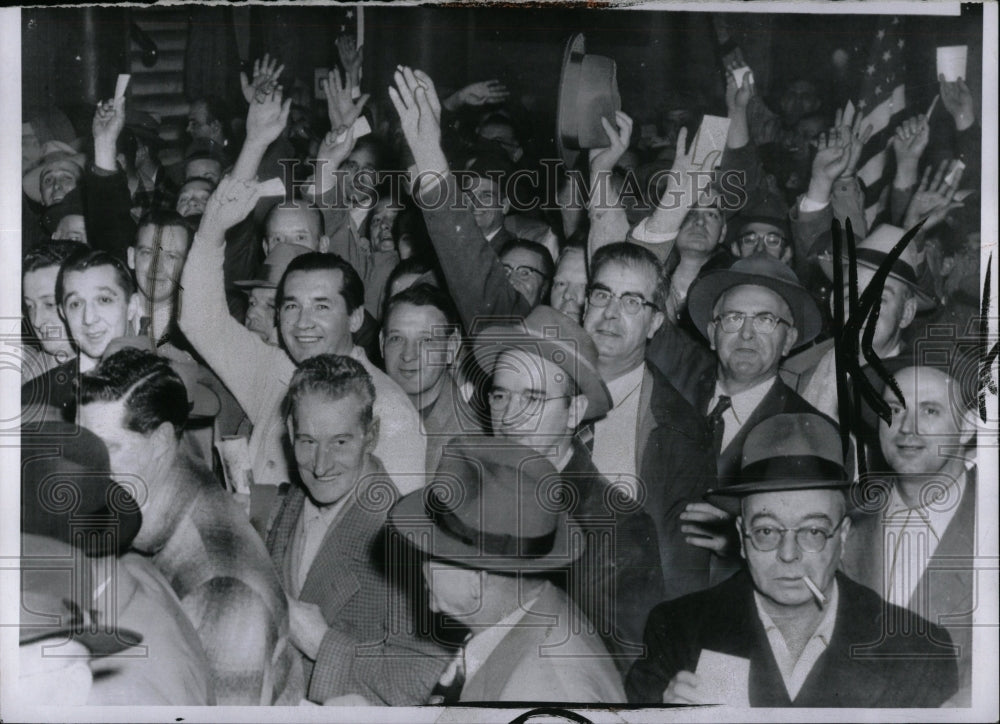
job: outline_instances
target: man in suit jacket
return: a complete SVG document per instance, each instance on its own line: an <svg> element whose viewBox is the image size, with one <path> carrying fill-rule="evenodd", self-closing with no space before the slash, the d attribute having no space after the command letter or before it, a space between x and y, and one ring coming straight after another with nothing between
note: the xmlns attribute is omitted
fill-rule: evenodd
<svg viewBox="0 0 1000 724"><path fill-rule="evenodd" d="M970 408L975 402L975 382L963 384L965 364L956 348L945 356L920 353L927 347L918 343L917 353L886 361L886 368L900 387L906 404L903 408L890 388L882 393L892 412L892 424L879 421L879 442L890 470L874 473L860 483L869 490L856 497L860 507L852 513L854 533L844 555L844 572L883 595L888 600L945 627L959 650L960 691L954 702L967 707L971 700L972 645L976 543L976 469L964 454L976 429ZM949 358L949 364L934 364Z"/></svg>
<svg viewBox="0 0 1000 724"><path fill-rule="evenodd" d="M723 704L747 706L869 707L932 707L947 701L957 690L955 655L948 632L911 612L885 602L877 594L837 571L851 528L844 492L850 483L843 465L839 436L833 424L818 414L783 414L768 419L752 430L744 447L741 484L718 489L709 497L735 516L747 569L717 586L658 606L651 614L646 629L647 656L635 663L625 684L632 703ZM721 666L717 654L744 659Z"/></svg>
<svg viewBox="0 0 1000 724"><path fill-rule="evenodd" d="M390 514L391 526L417 550L430 557L421 564L431 597L431 608L469 629L470 634L443 675L429 703L484 702L512 702L613 703L625 701L620 677L598 634L580 623L583 614L564 593L545 579L545 575L571 566L581 550L572 542L566 515L543 503L561 485L557 471L543 454L512 441L486 438L457 438L446 447L433 484L400 500Z"/></svg>
<svg viewBox="0 0 1000 724"><path fill-rule="evenodd" d="M446 663L443 650L417 630L414 601L391 562L397 559L385 545L385 517L399 492L377 458L371 454L379 428L373 412L375 389L365 367L348 356L318 355L302 363L289 384L287 425L301 482L285 495L267 532L267 546L289 599L291 641L301 654L309 699L319 704L333 697L358 694L370 702L393 705L415 705L425 701Z"/></svg>

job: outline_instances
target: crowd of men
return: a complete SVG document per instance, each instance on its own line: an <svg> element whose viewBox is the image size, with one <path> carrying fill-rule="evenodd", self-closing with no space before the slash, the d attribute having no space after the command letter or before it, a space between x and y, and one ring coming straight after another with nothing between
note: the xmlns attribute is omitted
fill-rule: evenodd
<svg viewBox="0 0 1000 724"><path fill-rule="evenodd" d="M324 82L328 122L309 144L290 140L292 104L282 91L282 66L267 56L241 78L247 109L240 139L215 99L192 103L184 161L163 167L156 119L130 110L125 95L97 104L89 144L51 137L25 151L22 292L27 335L22 386L22 544L39 568L24 580L19 694L33 703L427 705L472 701L848 707L968 706L971 694L973 573L947 563L975 556L978 375L969 373L972 345L926 335L930 324L972 319L978 305L978 201L958 191L979 184L979 132L965 80L938 81L947 134L917 113L893 131L895 173L883 221L868 229L857 165L870 129L843 119L813 80L796 80L769 110L751 79L725 68L728 133L715 178L737 178L737 206L695 167L686 128L636 138L627 112L601 119L607 143L583 152L552 189L524 182L535 163L501 82L478 81L442 99L427 72L399 66L387 91L360 85L361 47L340 41L341 67ZM879 313L866 338L880 363L846 364L834 340L851 311L850 290L834 289L833 223L851 222L859 294L871 288ZM673 172L629 202L625 190L653 169ZM60 560L77 574L71 601L56 576ZM859 393L843 430L844 389ZM525 197L558 201L524 208ZM78 490L70 507L59 485Z"/></svg>

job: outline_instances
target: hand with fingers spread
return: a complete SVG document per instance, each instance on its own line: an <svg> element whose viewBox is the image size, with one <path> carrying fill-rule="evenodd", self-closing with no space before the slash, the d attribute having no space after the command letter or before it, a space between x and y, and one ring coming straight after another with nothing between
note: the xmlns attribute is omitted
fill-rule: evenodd
<svg viewBox="0 0 1000 724"><path fill-rule="evenodd" d="M259 184L252 180L242 180L227 176L222 179L209 199L199 228L199 235L221 245L224 243L226 231L240 222L252 211L260 196Z"/></svg>
<svg viewBox="0 0 1000 724"><path fill-rule="evenodd" d="M270 97L279 83L279 78L285 68L284 64L278 65L277 59L271 59L268 53L263 58L254 61L252 80L248 80L246 73L240 72L241 87L244 98L249 105L256 100Z"/></svg>
<svg viewBox="0 0 1000 724"><path fill-rule="evenodd" d="M441 106L433 81L424 72L399 65L394 74L394 85L389 88L390 99L400 118L401 127L419 172L447 173L448 165L441 147Z"/></svg>
<svg viewBox="0 0 1000 724"><path fill-rule="evenodd" d="M370 97L370 94L364 94L355 101L352 97L351 88L342 81L340 71L334 68L328 74L326 79L321 81L322 88L326 96L328 115L332 129L338 136L351 127L360 115Z"/></svg>
<svg viewBox="0 0 1000 724"><path fill-rule="evenodd" d="M944 106L953 117L958 131L964 131L973 125L976 121L973 94L962 77L953 82L946 81L943 75L939 75L940 91L941 100Z"/></svg>
<svg viewBox="0 0 1000 724"><path fill-rule="evenodd" d="M822 203L828 203L834 182L844 173L850 163L851 151L851 136L842 128L835 127L817 138L817 150L812 166L812 173L806 197L814 201Z"/></svg>
<svg viewBox="0 0 1000 724"><path fill-rule="evenodd" d="M962 207L963 203L953 200L961 179L962 171L958 161L943 160L931 180L931 167L925 170L919 186L909 202L903 223L903 228L910 229L920 221L926 219L921 231L926 232L942 222L950 211Z"/></svg>
<svg viewBox="0 0 1000 724"><path fill-rule="evenodd" d="M443 107L452 112L462 105L471 106L478 106L502 103L509 98L509 91L503 83L496 79L476 82L466 86L450 96L443 103Z"/></svg>
<svg viewBox="0 0 1000 724"><path fill-rule="evenodd" d="M255 95L248 111L246 125L246 144L265 148L277 139L286 127L291 105L291 99L282 100L282 86L275 86L269 95Z"/></svg>
<svg viewBox="0 0 1000 724"><path fill-rule="evenodd" d="M732 518L724 511L708 503L702 502L695 502L688 504L680 515L682 522L681 531L685 536L685 540L688 544L709 550L720 556L734 555L739 552L731 549L731 536L726 533L732 530Z"/></svg>
<svg viewBox="0 0 1000 724"><path fill-rule="evenodd" d="M845 112L839 108L835 115L834 128L838 130L842 142L848 142L849 155L847 164L840 175L849 177L854 175L865 143L870 139L873 129L871 124L863 124L863 119L860 113L855 114L852 125L848 127L844 122Z"/></svg>
<svg viewBox="0 0 1000 724"><path fill-rule="evenodd" d="M902 121L896 129L891 141L897 164L910 164L916 166L929 141L929 127L926 116L921 114Z"/></svg>
<svg viewBox="0 0 1000 724"><path fill-rule="evenodd" d="M363 58L363 46L356 45L356 38L349 34L343 34L337 38L335 42L340 62L346 76L346 85L350 88L360 87Z"/></svg>
<svg viewBox="0 0 1000 724"><path fill-rule="evenodd" d="M92 123L92 132L94 140L95 158L95 164L98 168L108 171L117 169L116 150L117 140L125 125L125 97L98 103Z"/></svg>

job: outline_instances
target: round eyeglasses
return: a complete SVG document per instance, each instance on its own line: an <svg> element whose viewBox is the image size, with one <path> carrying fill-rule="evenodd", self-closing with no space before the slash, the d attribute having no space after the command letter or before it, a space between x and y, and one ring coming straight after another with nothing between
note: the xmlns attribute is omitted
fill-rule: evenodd
<svg viewBox="0 0 1000 724"><path fill-rule="evenodd" d="M544 279L547 278L544 272L533 267L525 265L514 266L507 264L502 265L508 277L513 277L522 281L527 281L531 279L532 274L536 274Z"/></svg>
<svg viewBox="0 0 1000 724"><path fill-rule="evenodd" d="M571 397L567 395L562 395L551 397L545 397L543 393L531 390L517 392L499 387L493 387L487 395L487 401L492 410L506 410L511 400L517 400L516 409L522 413L532 415L536 414L545 402Z"/></svg>
<svg viewBox="0 0 1000 724"><path fill-rule="evenodd" d="M763 234L756 232L749 232L738 237L741 245L747 247L752 246L757 247L763 244L766 248L776 249L781 247L786 241L784 236L774 232L770 232Z"/></svg>
<svg viewBox="0 0 1000 724"><path fill-rule="evenodd" d="M769 312L763 312L752 316L742 312L731 311L723 313L715 317L713 321L721 326L725 333L734 333L740 331L743 327L747 318L752 319L754 328L758 333L767 334L773 333L779 323L792 327L791 323Z"/></svg>
<svg viewBox="0 0 1000 724"><path fill-rule="evenodd" d="M760 552L770 552L776 550L783 542L786 533L793 533L795 537L795 542L802 551L810 553L819 553L824 550L829 539L833 538L845 519L843 517L833 529L829 530L822 526L815 525L791 529L765 525L756 526L747 531L742 532L743 537L749 539L753 547Z"/></svg>
<svg viewBox="0 0 1000 724"><path fill-rule="evenodd" d="M644 307L649 307L655 310L659 309L656 305L637 294L629 293L615 294L611 290L601 287L591 287L588 291L587 301L591 306L602 308L608 306L613 298L619 300L625 313L629 315L636 315Z"/></svg>

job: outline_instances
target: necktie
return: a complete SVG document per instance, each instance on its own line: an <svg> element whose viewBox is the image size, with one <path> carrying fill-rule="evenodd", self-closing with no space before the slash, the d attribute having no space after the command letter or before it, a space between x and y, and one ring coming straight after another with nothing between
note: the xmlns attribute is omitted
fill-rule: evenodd
<svg viewBox="0 0 1000 724"><path fill-rule="evenodd" d="M428 701L428 705L452 705L458 703L465 683L465 648L463 644L450 662L432 691Z"/></svg>
<svg viewBox="0 0 1000 724"><path fill-rule="evenodd" d="M731 397L724 395L720 395L716 404L712 411L708 415L707 420L713 440L713 451L717 459L721 452L725 423L723 417L724 412L731 407Z"/></svg>

